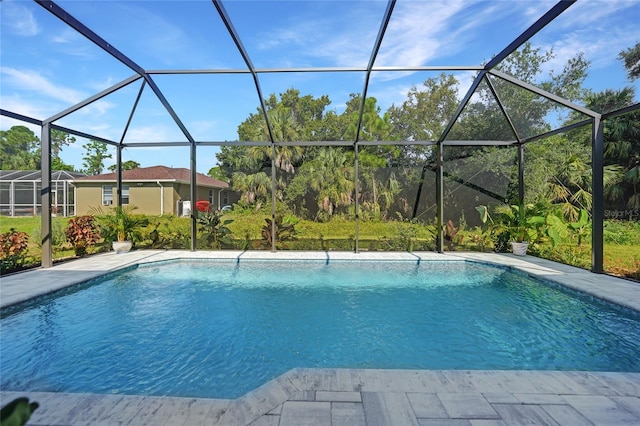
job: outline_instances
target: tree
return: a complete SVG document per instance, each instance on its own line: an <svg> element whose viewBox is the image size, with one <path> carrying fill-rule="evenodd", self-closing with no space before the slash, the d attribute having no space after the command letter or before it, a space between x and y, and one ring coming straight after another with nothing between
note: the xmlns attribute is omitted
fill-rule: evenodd
<svg viewBox="0 0 640 426"><path fill-rule="evenodd" d="M14 126L10 129L6 131L0 131L0 165L2 170L40 170L40 140L28 127L19 125L20 126Z"/></svg>
<svg viewBox="0 0 640 426"><path fill-rule="evenodd" d="M353 155L344 152L341 147L320 147L315 157L307 161L300 167L299 171L287 189L286 197L293 205L304 206L304 210L312 210L317 218L325 220L336 213L344 212L346 207L350 206L353 202L354 180ZM315 206L309 205L310 200L315 200Z"/></svg>
<svg viewBox="0 0 640 426"><path fill-rule="evenodd" d="M298 140L298 133L297 126L290 109L279 104L276 108L268 111L268 115L272 130L272 136L276 142L290 142ZM303 148L299 146L289 145L276 146L274 164L279 169L286 173L295 173L295 168L303 155ZM271 160L274 152L270 146L252 146L249 150L251 157L255 159L256 163L267 165ZM260 135L262 140L269 140L269 135L265 122Z"/></svg>
<svg viewBox="0 0 640 426"><path fill-rule="evenodd" d="M62 131L55 129L51 129L51 150L52 160L61 160L59 155L62 150L62 146L67 146L71 144L76 142L75 138L69 134Z"/></svg>
<svg viewBox="0 0 640 426"><path fill-rule="evenodd" d="M121 164L121 169L124 170L131 170L136 169L140 167L140 163L137 162L132 160L127 160ZM117 170L117 165L115 164L108 167L108 170L112 172L116 172Z"/></svg>
<svg viewBox="0 0 640 426"><path fill-rule="evenodd" d="M215 166L211 168L210 168L207 174L211 177L220 181L228 183L229 179L222 169L221 166Z"/></svg>
<svg viewBox="0 0 640 426"><path fill-rule="evenodd" d="M619 57L624 63L627 73L629 80L634 80L640 77L640 43L636 43L636 45L626 50L620 51Z"/></svg>
<svg viewBox="0 0 640 426"><path fill-rule="evenodd" d="M87 151L83 157L83 166L85 167L84 172L90 175L94 175L101 174L104 168L104 160L107 159L112 158L112 154L107 153L107 144L105 143L94 140L90 140L90 142L82 146Z"/></svg>
<svg viewBox="0 0 640 426"><path fill-rule="evenodd" d="M407 99L399 106L392 105L389 109L392 139L402 141L434 141L438 140L456 109L458 102L457 95L458 81L451 75L447 76L444 72L437 78L430 78L424 81L421 87L413 86L407 94ZM431 157L431 147L420 145L404 145L400 159L403 165L422 165L424 161Z"/></svg>
<svg viewBox="0 0 640 426"><path fill-rule="evenodd" d="M60 171L65 171L74 172L75 170L74 166L64 163L64 161L59 158L52 158L51 161L51 170Z"/></svg>
<svg viewBox="0 0 640 426"><path fill-rule="evenodd" d="M256 210L260 208L267 200L267 196L271 187L271 180L267 174L263 172L260 172L248 175L241 172L237 172L233 174L232 181L232 189L241 193L241 201L242 201L249 205L255 205Z"/></svg>
<svg viewBox="0 0 640 426"><path fill-rule="evenodd" d="M67 164L59 157L63 146L68 146L76 142L76 138L67 133L56 129L51 129L51 169L54 170L75 171L75 166Z"/></svg>
<svg viewBox="0 0 640 426"><path fill-rule="evenodd" d="M509 141L538 135L552 129L553 125L549 120L550 113L561 110L559 105L507 81L490 75L489 80L515 129L515 135L489 85L483 81L477 88L478 100L469 103L447 137L451 140L502 140ZM528 42L500 63L497 69L522 81L536 86L569 100L577 100L585 95L581 85L586 77L589 64L580 53L569 59L559 73L543 74L544 65L554 58L553 50L544 52L541 48L535 48ZM470 163L465 159L477 156L485 165L475 162L479 172L472 183L479 188L491 188L494 182L509 181L504 197L515 203L518 196L516 150L497 147L476 147L468 146L458 150L445 149L445 171L464 177L465 170L453 171L450 165ZM576 185L583 176L573 176L582 170L577 161L583 159L583 153L587 147L580 143L569 146L575 151L568 152L564 149L556 149L546 153L554 158L546 158L544 177L542 169L527 169L525 176L529 181L556 183L554 179L561 175L570 180L562 183L572 192L567 199L575 202L574 206L578 208L576 195L584 199L580 201L587 204L587 185L582 182L580 192ZM549 188L546 184L526 185L528 200L548 197ZM568 158L574 158L570 165L576 170L566 169ZM568 118L571 122L579 117L569 114ZM505 161L505 153L511 155L512 161ZM543 142L534 142L537 146ZM527 157L526 166L531 157ZM570 179L570 172L575 172Z"/></svg>
<svg viewBox="0 0 640 426"><path fill-rule="evenodd" d="M627 114L607 119L604 123L604 155L605 169L613 175L605 189L605 195L610 204L609 208L640 210L640 112L634 111ZM586 100L586 106L594 111L603 112L615 110L633 104L635 96L634 87L627 87L619 90L606 90L602 92L589 95Z"/></svg>

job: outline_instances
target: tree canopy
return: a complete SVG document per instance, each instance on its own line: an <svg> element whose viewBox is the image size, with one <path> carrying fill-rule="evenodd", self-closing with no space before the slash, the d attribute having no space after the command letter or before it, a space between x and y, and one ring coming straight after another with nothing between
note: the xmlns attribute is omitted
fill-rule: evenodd
<svg viewBox="0 0 640 426"><path fill-rule="evenodd" d="M101 174L104 168L104 160L112 158L112 154L107 152L108 148L106 143L94 140L90 140L89 142L83 145L83 147L86 151L83 160L84 172L89 175L94 175Z"/></svg>
<svg viewBox="0 0 640 426"><path fill-rule="evenodd" d="M36 170L40 169L40 140L27 126L14 126L6 131L0 131L0 165L2 170Z"/></svg>
<svg viewBox="0 0 640 426"><path fill-rule="evenodd" d="M272 93L264 100L271 131L270 135L261 108L249 115L238 127L238 145L221 147L216 172L227 177L246 205L256 207L265 205L271 196L271 163L276 167L275 198L298 214L325 219L337 214L352 215L355 198L355 154L353 146L303 147L286 144L297 141L406 141L435 142L441 138L459 103L459 83L454 75L443 73L409 89L403 102L382 111L374 97L368 97L362 107L360 94L352 93L341 113L332 108L329 96L304 95L292 88L278 95ZM489 76L480 85L447 136L447 140L478 140L507 141L520 140L549 131L561 120L566 124L582 120L584 116L502 78ZM434 203L415 189L424 185L432 192L435 166L432 145L401 143L397 145L360 145L358 149L360 215L371 218L410 217L415 203L420 202L420 210L429 210ZM583 129L528 144L526 163L527 199L557 203L570 218L591 205L590 158L590 133ZM499 202L515 201L517 197L517 150L512 147L470 146L445 147L445 210L471 212L479 200ZM635 95L631 87L617 92L595 94L582 88L590 65L581 52L567 60L558 71L546 71L556 54L525 44L500 64L499 70L522 81L597 111L608 111L632 103ZM606 123L607 193L611 200L640 200L635 194L637 169L638 122L634 113ZM633 77L637 46L619 54ZM246 145L242 142L268 142L272 140L281 143L276 147ZM359 124L361 106L364 113Z"/></svg>

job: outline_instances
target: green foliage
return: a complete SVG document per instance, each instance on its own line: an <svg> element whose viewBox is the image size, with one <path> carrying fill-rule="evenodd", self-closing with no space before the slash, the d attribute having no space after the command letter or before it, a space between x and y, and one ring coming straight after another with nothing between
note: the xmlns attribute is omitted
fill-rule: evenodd
<svg viewBox="0 0 640 426"><path fill-rule="evenodd" d="M100 227L100 233L104 239L104 243L109 247L113 241L132 241L134 245L143 239L142 234L142 229L148 225L149 221L147 217L143 215L136 215L131 213L138 208L130 204L128 207L119 206L113 207L106 213L99 209L91 209L95 216Z"/></svg>
<svg viewBox="0 0 640 426"><path fill-rule="evenodd" d="M36 170L40 169L40 140L30 129L25 126L14 126L7 130L0 131L0 168L3 170Z"/></svg>
<svg viewBox="0 0 640 426"><path fill-rule="evenodd" d="M212 211L210 210L204 213L199 212L197 220L199 226L199 230L205 234L205 239L208 247L220 249L222 243L231 244L231 230L226 226L234 222L232 219L228 219L222 220L222 213L217 211Z"/></svg>
<svg viewBox="0 0 640 426"><path fill-rule="evenodd" d="M623 246L633 245L640 246L640 222L616 220L609 220L604 222L604 238L605 244L609 244Z"/></svg>
<svg viewBox="0 0 640 426"><path fill-rule="evenodd" d="M76 138L69 134L60 130L55 129L51 129L51 135L50 139L51 143L52 170L68 170L66 169L57 169L53 168L53 164L64 165L60 157L60 153L63 146L67 146L76 142Z"/></svg>
<svg viewBox="0 0 640 426"><path fill-rule="evenodd" d="M229 180L220 166L215 166L211 168L210 168L206 175L208 175L213 178L228 183Z"/></svg>
<svg viewBox="0 0 640 426"><path fill-rule="evenodd" d="M140 167L140 163L137 162L132 160L127 160L121 164L121 169L124 170L131 170L136 169ZM116 172L117 170L117 166L118 165L114 164L110 166L109 165L108 170L112 172Z"/></svg>
<svg viewBox="0 0 640 426"><path fill-rule="evenodd" d="M80 257L87 255L87 248L96 244L100 238L100 233L94 217L89 215L84 216L80 216L70 219L65 234L67 239L71 244L76 255Z"/></svg>
<svg viewBox="0 0 640 426"><path fill-rule="evenodd" d="M640 77L640 43L637 42L634 46L620 52L619 57L624 63L625 68L626 68L629 80L634 80Z"/></svg>
<svg viewBox="0 0 640 426"><path fill-rule="evenodd" d="M265 219L266 224L262 226L261 234L263 242L266 247L272 247L274 240L276 244L280 243L281 244L295 239L296 233L295 226L298 221L296 217L291 215L284 217L280 214L276 214L274 222L269 218Z"/></svg>
<svg viewBox="0 0 640 426"><path fill-rule="evenodd" d="M531 241L535 240L538 230L545 222L545 218L541 216L536 206L532 204L521 204L517 205L506 205L500 206L495 210L498 214L498 234L502 234L506 233L512 240L518 242Z"/></svg>
<svg viewBox="0 0 640 426"><path fill-rule="evenodd" d="M83 160L84 172L89 175L94 175L101 174L104 168L104 160L112 158L112 154L108 153L107 143L91 140L82 146L86 151Z"/></svg>
<svg viewBox="0 0 640 426"><path fill-rule="evenodd" d="M8 232L0 234L0 272L4 273L13 271L20 268L24 262L27 253L29 238L28 234L11 228Z"/></svg>
<svg viewBox="0 0 640 426"><path fill-rule="evenodd" d="M416 226L416 223L412 221L404 221L400 217L396 220L391 222L391 229L393 232L388 236L383 236L380 240L386 243L385 249L396 251L413 251L418 238L418 232L419 226Z"/></svg>
<svg viewBox="0 0 640 426"><path fill-rule="evenodd" d="M74 166L64 163L65 162L58 158L52 158L51 161L51 167L52 171L65 171L74 172L75 170Z"/></svg>
<svg viewBox="0 0 640 426"><path fill-rule="evenodd" d="M13 400L0 409L0 426L22 426L26 424L35 410L40 406L37 402L29 402L29 399L25 397L21 397Z"/></svg>
<svg viewBox="0 0 640 426"><path fill-rule="evenodd" d="M241 197L240 201L244 203L245 206L249 206L253 205L257 211L268 201L267 197L271 186L271 179L266 173L262 172L251 174L246 174L242 172L234 172L232 179L232 188L236 191L241 193Z"/></svg>
<svg viewBox="0 0 640 426"><path fill-rule="evenodd" d="M54 247L62 247L67 241L65 233L69 219L69 218L57 216L52 218L51 227L51 242ZM34 223L29 233L31 237L31 243L35 244L40 248L42 244L41 221L41 217L35 217L36 223Z"/></svg>
<svg viewBox="0 0 640 426"><path fill-rule="evenodd" d="M581 246L583 240L588 233L590 229L589 216L587 210L583 209L580 212L578 220L575 222L568 223L568 228L575 237L576 237L578 246Z"/></svg>
<svg viewBox="0 0 640 426"><path fill-rule="evenodd" d="M186 249L190 247L191 234L190 233L190 220L187 218L180 218L170 215L169 216L155 217L151 219L146 233L142 235L142 241L146 241L150 248L177 249Z"/></svg>

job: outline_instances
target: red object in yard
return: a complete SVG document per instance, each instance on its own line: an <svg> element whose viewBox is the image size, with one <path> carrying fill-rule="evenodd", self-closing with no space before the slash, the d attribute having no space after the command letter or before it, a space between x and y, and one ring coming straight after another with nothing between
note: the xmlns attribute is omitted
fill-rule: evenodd
<svg viewBox="0 0 640 426"><path fill-rule="evenodd" d="M202 201L196 201L195 206L196 204L196 209L201 212L205 212L209 210L210 204L208 201L200 200Z"/></svg>

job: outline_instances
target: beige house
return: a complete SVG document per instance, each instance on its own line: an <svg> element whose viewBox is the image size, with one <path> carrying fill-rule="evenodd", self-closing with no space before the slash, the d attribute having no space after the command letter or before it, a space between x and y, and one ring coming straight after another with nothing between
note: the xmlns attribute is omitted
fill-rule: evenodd
<svg viewBox="0 0 640 426"><path fill-rule="evenodd" d="M132 205L137 207L135 213L153 215L185 215L195 206L195 202L191 202L190 191L190 171L185 168L173 168L162 166L151 167L122 171L122 206ZM75 179L72 182L75 188L76 215L87 215L96 209L105 209L116 205L117 197L116 172L105 174L88 176ZM230 191L229 184L197 172L197 201L208 201L212 209L219 209L236 201L235 195Z"/></svg>

